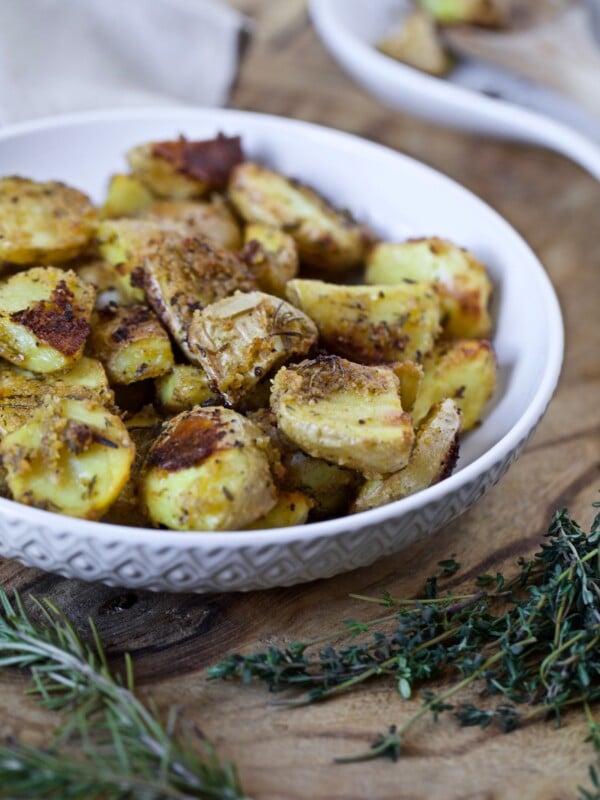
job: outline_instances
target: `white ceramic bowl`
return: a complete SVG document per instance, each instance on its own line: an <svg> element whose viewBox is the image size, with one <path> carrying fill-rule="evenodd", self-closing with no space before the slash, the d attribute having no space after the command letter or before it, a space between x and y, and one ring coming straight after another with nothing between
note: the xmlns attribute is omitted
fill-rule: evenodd
<svg viewBox="0 0 600 800"><path fill-rule="evenodd" d="M86 113L21 125L0 131L0 174L19 174L39 179L60 179L86 190L98 201L103 197L109 174L125 168L124 153L131 146L152 139L171 138L183 134L191 138L213 137L217 132L242 135L246 153L311 184L387 237L399 239L419 235L444 235L469 248L488 265L495 288L495 346L499 363L499 388L481 426L465 437L456 473L440 483L403 500L360 514L303 526L263 531L186 533L131 528L75 519L0 499L0 555L70 577L130 587L175 591L245 590L290 584L326 577L370 563L431 533L466 509L500 478L518 455L543 414L556 386L562 360L563 332L559 305L543 268L520 236L496 213L465 189L429 168L395 152L346 134L296 121L236 111L167 108Z"/></svg>
<svg viewBox="0 0 600 800"><path fill-rule="evenodd" d="M520 105L491 97L449 80L436 78L381 54L375 46L397 23L408 4L403 0L309 0L311 18L317 32L330 53L359 85L390 106L437 123L492 136L518 140L547 147L569 157L600 180L600 145L597 120L593 121L574 107L555 98L550 102L548 94L538 89L533 97L516 78L510 81L508 76L495 78L494 88L520 94ZM553 107L559 105L570 124L565 124L533 110L536 106ZM579 125L586 133L575 130L571 123ZM489 80L483 71L483 81ZM475 69L470 74L472 79Z"/></svg>

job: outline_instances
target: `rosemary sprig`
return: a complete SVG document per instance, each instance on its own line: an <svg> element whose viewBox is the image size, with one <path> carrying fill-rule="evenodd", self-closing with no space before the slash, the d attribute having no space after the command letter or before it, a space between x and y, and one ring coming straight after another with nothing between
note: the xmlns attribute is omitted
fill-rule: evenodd
<svg viewBox="0 0 600 800"><path fill-rule="evenodd" d="M322 701L356 689L365 682L394 678L401 698L409 698L416 687L455 673L458 680L441 694L423 690L424 705L401 726L390 726L388 733L380 735L369 751L339 761L363 760L383 756L399 757L407 732L426 715L452 711L460 726L497 724L506 732L537 717L554 717L559 724L562 712L575 705L586 710L590 741L600 759L600 725L593 720L591 708L600 696L600 513L586 535L565 509L555 514L540 550L528 561L520 560L518 573L508 579L501 574L480 576L474 592L440 596L438 582L459 569L453 558L438 563L442 570L427 580L422 597L417 600L394 599L387 591L377 602L388 609L395 609L393 630L384 633L376 628L385 618L370 622L346 621L351 640L339 643L339 632L328 640L322 637L311 642L300 642L247 655L234 653L208 671L211 678L240 677L246 683L256 678L264 682L270 691L303 690L283 703L294 705ZM503 699L488 708L460 701L461 693L476 682L484 696L500 695ZM600 797L599 770L592 766L589 773L596 794L583 791L582 800ZM356 634L370 631L371 638L357 643ZM366 602L375 602L375 598L356 596Z"/></svg>
<svg viewBox="0 0 600 800"><path fill-rule="evenodd" d="M93 645L85 644L61 611L49 602L34 601L43 618L43 624L36 623L29 617L18 595L12 601L0 588L0 667L29 669L33 682L33 693L43 707L63 713L65 720L56 730L47 749L31 748L9 738L0 745L0 798L60 798L66 800L185 800L192 797L207 800L238 800L244 796L233 768L220 762L211 745L198 734L183 729L175 709L170 710L164 725L155 710L144 706L134 692L134 677L131 659L126 656L124 676L111 670L95 627L90 621Z"/></svg>

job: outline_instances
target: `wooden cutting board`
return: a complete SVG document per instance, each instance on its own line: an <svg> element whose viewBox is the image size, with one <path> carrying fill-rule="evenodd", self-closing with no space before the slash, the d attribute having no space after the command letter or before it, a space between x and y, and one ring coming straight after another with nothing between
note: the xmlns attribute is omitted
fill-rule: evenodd
<svg viewBox="0 0 600 800"><path fill-rule="evenodd" d="M217 744L220 754L235 761L248 796L261 800L562 800L575 797L577 784L588 784L589 746L582 744L586 725L578 712L567 715L561 730L540 722L508 735L489 730L457 729L451 720L422 724L407 741L405 756L396 764L386 761L346 766L332 764L332 758L365 749L379 732L408 718L420 701L402 702L392 685L377 684L327 704L290 711L275 710L263 688L207 682L203 670L233 650L263 649L271 643L310 638L337 629L342 619L375 616L378 611L349 599L351 591L374 595L384 588L399 596L416 595L440 559L455 557L464 567L453 580L453 588L483 572L512 571L518 556L534 553L555 509L565 506L586 527L594 515L590 504L599 498L598 327L600 250L598 246L600 185L562 157L533 148L480 139L436 128L389 110L361 92L328 57L309 26L303 3L295 0L236 0L236 5L255 17L257 29L231 100L232 106L307 119L351 131L409 154L456 178L505 215L538 253L556 287L564 313L567 337L565 364L559 388L545 418L523 454L500 483L463 517L409 550L364 569L313 584L244 595L168 596L85 584L39 573L8 562L0 562L1 585L55 600L84 632L89 615L94 619L114 658L126 649L132 653L143 692L165 707L175 702ZM0 672L0 733L44 743L53 720L22 695L27 683L18 673Z"/></svg>

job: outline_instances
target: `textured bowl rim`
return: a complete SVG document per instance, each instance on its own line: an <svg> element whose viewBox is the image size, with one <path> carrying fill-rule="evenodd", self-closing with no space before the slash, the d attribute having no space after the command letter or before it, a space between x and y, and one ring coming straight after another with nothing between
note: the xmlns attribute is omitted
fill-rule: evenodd
<svg viewBox="0 0 600 800"><path fill-rule="evenodd" d="M191 120L239 123L242 128L244 120L287 129L302 129L317 137L332 137L338 142L376 153L391 155L449 185L455 193L469 197L471 203L481 207L510 238L519 242L529 253L539 286L538 302L543 305L550 324L547 334L546 363L537 388L526 411L492 447L443 481L405 498L370 510L329 520L290 527L239 531L177 531L119 525L106 522L84 520L32 507L0 497L0 513L13 517L18 516L31 524L58 529L68 528L99 540L118 540L123 544L145 544L154 548L229 547L233 549L244 546L260 547L275 544L278 540L307 542L313 539L332 536L346 531L385 523L389 519L402 517L419 508L442 500L487 472L513 452L517 452L534 430L544 413L556 389L562 365L564 345L564 329L559 303L551 282L540 261L519 233L497 212L475 194L441 172L411 157L385 146L331 127L269 114L234 109L202 108L174 105L128 108L112 108L63 114L17 123L0 129L0 148L4 141L21 135L70 125L119 120L165 120L187 116Z"/></svg>

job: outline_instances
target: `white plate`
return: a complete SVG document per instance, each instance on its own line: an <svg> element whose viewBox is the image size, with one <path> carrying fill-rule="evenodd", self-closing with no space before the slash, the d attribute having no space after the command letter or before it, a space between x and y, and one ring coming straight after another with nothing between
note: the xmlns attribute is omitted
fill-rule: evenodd
<svg viewBox="0 0 600 800"><path fill-rule="evenodd" d="M497 481L520 452L548 405L559 375L562 358L563 330L558 302L542 266L520 236L494 211L462 187L418 162L350 135L292 120L234 111L167 108L84 113L17 126L0 131L0 174L19 174L39 179L60 179L86 190L100 202L110 173L125 169L124 153L131 146L153 139L178 137L205 138L220 132L242 135L246 153L311 184L389 238L437 234L468 247L488 265L495 288L495 346L499 363L499 388L481 426L464 438L460 460L454 475L436 485L395 503L356 515L294 528L250 532L188 533L140 529L78 520L0 499L0 555L71 577L116 585L173 591L245 590L296 583L325 577L369 563L433 532L472 504Z"/></svg>
<svg viewBox="0 0 600 800"><path fill-rule="evenodd" d="M572 159L600 180L600 143L570 126L525 107L490 97L445 79L436 78L381 54L375 46L397 23L406 5L404 0L309 0L310 13L315 29L331 54L359 85L390 106L440 124L502 138L515 139L553 149ZM535 97L521 89L522 101L535 108ZM583 115L569 108L573 123L581 123ZM598 124L592 125L586 117L585 130L599 132ZM539 89L544 105L548 104L547 96ZM512 92L518 83L516 79L510 83Z"/></svg>

